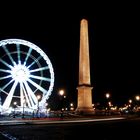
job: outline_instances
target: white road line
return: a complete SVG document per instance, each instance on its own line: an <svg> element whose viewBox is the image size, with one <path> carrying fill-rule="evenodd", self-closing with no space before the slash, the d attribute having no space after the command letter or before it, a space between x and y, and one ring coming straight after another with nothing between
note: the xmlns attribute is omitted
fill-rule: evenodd
<svg viewBox="0 0 140 140"><path fill-rule="evenodd" d="M13 136L9 134L4 132L0 132L0 134L9 139L10 140L19 140L15 137L13 137Z"/></svg>

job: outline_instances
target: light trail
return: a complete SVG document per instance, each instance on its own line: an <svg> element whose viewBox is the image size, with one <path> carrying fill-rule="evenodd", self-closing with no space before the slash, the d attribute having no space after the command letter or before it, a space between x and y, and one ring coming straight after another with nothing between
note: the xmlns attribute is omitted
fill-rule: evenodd
<svg viewBox="0 0 140 140"><path fill-rule="evenodd" d="M26 124L58 124L73 123L80 123L91 122L95 122L108 121L123 120L127 118L123 117L113 117L111 118L107 118L93 119L78 119L64 120L54 120L56 121L52 120L16 120L12 121L14 120L8 121L0 121L0 125L11 125Z"/></svg>

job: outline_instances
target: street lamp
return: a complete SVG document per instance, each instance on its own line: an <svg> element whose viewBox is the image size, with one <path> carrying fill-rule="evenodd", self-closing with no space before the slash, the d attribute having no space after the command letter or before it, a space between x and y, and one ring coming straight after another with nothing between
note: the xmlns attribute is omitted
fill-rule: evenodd
<svg viewBox="0 0 140 140"><path fill-rule="evenodd" d="M62 88L59 92L59 95L62 96L64 95L64 90Z"/></svg>
<svg viewBox="0 0 140 140"><path fill-rule="evenodd" d="M62 98L61 99L61 108L62 106L61 111L61 117L63 117L63 98L66 98L66 96L64 96L65 93L63 89L61 89L60 91L59 89L59 94Z"/></svg>
<svg viewBox="0 0 140 140"><path fill-rule="evenodd" d="M27 100L23 99L23 109L22 118L25 118L25 115L24 110L25 106L24 106L26 101Z"/></svg>
<svg viewBox="0 0 140 140"><path fill-rule="evenodd" d="M132 100L130 98L129 101L130 105L132 102Z"/></svg>
<svg viewBox="0 0 140 140"><path fill-rule="evenodd" d="M64 106L63 105L63 99L66 98L65 92L62 88L60 91L59 89L59 94L61 97L61 108L62 106L61 110Z"/></svg>
<svg viewBox="0 0 140 140"><path fill-rule="evenodd" d="M37 105L37 118L39 118L39 100L41 99L41 95L37 95L38 104Z"/></svg>
<svg viewBox="0 0 140 140"><path fill-rule="evenodd" d="M110 94L109 93L105 93L107 94L105 95L107 99L110 98Z"/></svg>
<svg viewBox="0 0 140 140"><path fill-rule="evenodd" d="M107 111L109 115L110 105L111 101L110 103L108 100L110 97L110 93L106 93L105 95L107 100Z"/></svg>
<svg viewBox="0 0 140 140"><path fill-rule="evenodd" d="M140 96L136 95L138 96L135 97L138 102L140 100Z"/></svg>
<svg viewBox="0 0 140 140"><path fill-rule="evenodd" d="M136 97L135 95L136 102L137 100L137 106L136 104L137 107L136 108L138 112L139 106L140 96L138 94Z"/></svg>
<svg viewBox="0 0 140 140"><path fill-rule="evenodd" d="M13 103L14 107L14 113L13 118L15 118L15 110L17 103L18 102L15 102Z"/></svg>
<svg viewBox="0 0 140 140"><path fill-rule="evenodd" d="M127 101L129 102L128 105L128 109L131 113L132 112L132 108L133 108L132 104L132 100L130 99Z"/></svg>
<svg viewBox="0 0 140 140"><path fill-rule="evenodd" d="M70 103L70 110L73 111L74 109L74 104L72 103Z"/></svg>

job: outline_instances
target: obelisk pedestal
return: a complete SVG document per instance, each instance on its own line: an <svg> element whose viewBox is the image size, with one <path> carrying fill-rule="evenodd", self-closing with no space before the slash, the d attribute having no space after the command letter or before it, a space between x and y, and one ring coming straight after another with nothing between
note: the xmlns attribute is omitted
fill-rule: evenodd
<svg viewBox="0 0 140 140"><path fill-rule="evenodd" d="M94 110L92 106L92 89L90 79L90 70L89 53L89 48L88 31L88 24L87 20L83 19L81 20L80 29L80 46L79 63L79 84L77 88L78 90L78 101L77 106L76 113L83 114L94 114Z"/></svg>

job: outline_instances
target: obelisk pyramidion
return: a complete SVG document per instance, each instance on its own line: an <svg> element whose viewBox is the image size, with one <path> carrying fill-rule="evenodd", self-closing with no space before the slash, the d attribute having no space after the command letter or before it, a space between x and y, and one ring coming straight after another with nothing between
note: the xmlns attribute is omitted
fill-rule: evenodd
<svg viewBox="0 0 140 140"><path fill-rule="evenodd" d="M90 79L90 67L89 52L89 48L88 31L88 21L86 19L82 19L80 23L80 45L79 62L79 84L77 88L78 90L78 100L76 112L82 114L93 114L94 112L94 110L92 106L92 89Z"/></svg>

